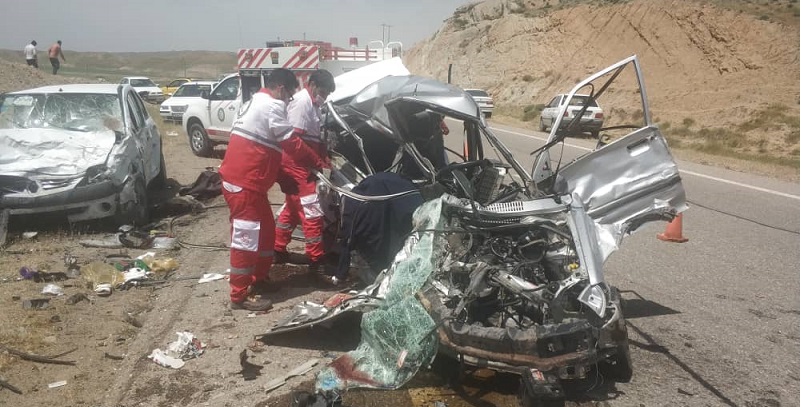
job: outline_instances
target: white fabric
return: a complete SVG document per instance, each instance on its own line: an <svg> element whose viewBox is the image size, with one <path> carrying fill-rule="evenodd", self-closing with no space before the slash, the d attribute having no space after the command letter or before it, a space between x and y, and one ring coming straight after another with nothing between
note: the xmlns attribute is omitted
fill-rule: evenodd
<svg viewBox="0 0 801 407"><path fill-rule="evenodd" d="M239 115L233 124L232 132L242 137L274 149L281 150L279 143L288 139L292 133L293 127L287 120L286 105L283 101L276 99L265 93L258 91L240 110Z"/></svg>
<svg viewBox="0 0 801 407"><path fill-rule="evenodd" d="M237 193L242 191L243 188L225 181L223 181L222 184L224 189L229 192L233 193Z"/></svg>
<svg viewBox="0 0 801 407"><path fill-rule="evenodd" d="M304 215L306 219L312 219L324 216L323 215L323 211L317 194L308 195L300 197L300 201L304 211Z"/></svg>
<svg viewBox="0 0 801 407"><path fill-rule="evenodd" d="M304 88L295 94L292 99L287 108L287 116L290 123L296 128L305 131L306 135L304 138L321 143L320 133L321 135L321 112L319 107L314 105L308 89Z"/></svg>
<svg viewBox="0 0 801 407"><path fill-rule="evenodd" d="M28 60L35 59L36 57L37 52L36 48L33 44L29 44L24 47L24 51L25 57Z"/></svg>
<svg viewBox="0 0 801 407"><path fill-rule="evenodd" d="M257 252L259 244L260 222L246 220L234 219L233 224L232 239L231 248L251 252Z"/></svg>

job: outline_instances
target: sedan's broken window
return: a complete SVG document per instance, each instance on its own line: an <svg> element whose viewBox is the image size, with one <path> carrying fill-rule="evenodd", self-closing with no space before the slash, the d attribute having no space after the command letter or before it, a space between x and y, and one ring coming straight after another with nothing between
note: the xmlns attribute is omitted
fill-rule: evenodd
<svg viewBox="0 0 801 407"><path fill-rule="evenodd" d="M95 131L105 129L118 130L122 117L120 105L116 95L106 94L57 93L56 94L16 95L7 95L0 100L0 128L58 128L75 131Z"/></svg>

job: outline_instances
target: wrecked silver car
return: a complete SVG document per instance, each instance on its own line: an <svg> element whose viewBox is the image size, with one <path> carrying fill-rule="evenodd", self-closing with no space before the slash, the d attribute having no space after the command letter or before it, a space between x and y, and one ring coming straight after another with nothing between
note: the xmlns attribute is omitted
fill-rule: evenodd
<svg viewBox="0 0 801 407"><path fill-rule="evenodd" d="M0 98L0 210L8 216L48 213L64 214L70 222L113 217L121 223L144 224L148 216L148 186L166 181L166 174L160 134L142 101L133 88L126 85L59 85L3 94Z"/></svg>
<svg viewBox="0 0 801 407"><path fill-rule="evenodd" d="M600 98L627 73L631 79L622 86L634 86L643 110L643 124L612 123L606 133L623 130L623 134L612 142L598 140L597 149L561 166L561 145L567 133L553 130L545 145L531 153L535 158L530 172L489 129L475 102L461 89L435 80L407 75L384 77L354 95L327 104L334 126L331 176L321 178L320 193L334 198L334 217L346 214L349 205L361 208L415 196L419 201L408 229L383 270L373 273L374 279L364 290L336 295L323 304L302 303L266 334L274 335L331 320L348 311L363 311L361 342L357 349L339 357L317 377L318 392L338 392L351 387L396 388L407 382L420 368L429 365L437 352L453 356L464 364L521 374L523 403L563 399L562 382L602 374L606 380L628 382L632 374L625 321L618 291L606 282L602 265L625 237L647 222L671 219L686 209L685 196L678 169L658 128L652 123L639 62L635 55L610 66L576 85L568 95L583 91L592 100ZM388 172L408 184L400 189L381 187L366 193L358 188ZM339 231L352 240L360 220L341 221ZM351 216L388 219L355 211Z"/></svg>

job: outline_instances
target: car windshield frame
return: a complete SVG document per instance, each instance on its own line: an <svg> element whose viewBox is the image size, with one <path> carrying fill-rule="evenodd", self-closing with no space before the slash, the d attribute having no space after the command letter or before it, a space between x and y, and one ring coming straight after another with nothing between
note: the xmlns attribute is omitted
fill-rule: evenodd
<svg viewBox="0 0 801 407"><path fill-rule="evenodd" d="M124 117L122 105L117 94L85 92L79 93L20 93L8 94L0 96L0 129L20 129L37 128L42 129L51 128L82 132L100 131L104 129L119 131L124 121Z"/></svg>
<svg viewBox="0 0 801 407"><path fill-rule="evenodd" d="M203 91L211 92L212 85L206 84L201 84L187 83L180 86L175 92L172 96L175 97L200 97ZM185 94L190 88L194 88L191 94Z"/></svg>
<svg viewBox="0 0 801 407"><path fill-rule="evenodd" d="M151 79L147 78L134 78L130 79L130 85L133 87L156 87L156 85Z"/></svg>

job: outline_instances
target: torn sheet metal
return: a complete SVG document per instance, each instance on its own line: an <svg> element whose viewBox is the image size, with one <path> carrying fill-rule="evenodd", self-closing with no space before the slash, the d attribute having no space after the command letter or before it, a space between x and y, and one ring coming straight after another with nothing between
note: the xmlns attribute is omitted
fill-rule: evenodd
<svg viewBox="0 0 801 407"><path fill-rule="evenodd" d="M67 177L74 176L76 184L90 166L104 163L115 142L115 135L113 131L109 130L81 133L60 129L29 128L31 129L0 129L0 174L24 177Z"/></svg>

